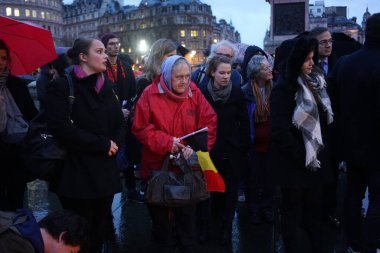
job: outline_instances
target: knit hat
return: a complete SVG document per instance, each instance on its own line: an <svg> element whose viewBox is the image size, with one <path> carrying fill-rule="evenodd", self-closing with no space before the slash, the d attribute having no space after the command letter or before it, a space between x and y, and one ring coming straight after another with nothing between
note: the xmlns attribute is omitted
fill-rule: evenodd
<svg viewBox="0 0 380 253"><path fill-rule="evenodd" d="M117 36L115 34L111 33L106 33L101 36L101 40L104 45L104 47L107 47L108 42L110 39L117 38Z"/></svg>
<svg viewBox="0 0 380 253"><path fill-rule="evenodd" d="M365 32L366 40L369 39L380 41L380 13L375 13L377 14L373 14L366 22L366 28Z"/></svg>

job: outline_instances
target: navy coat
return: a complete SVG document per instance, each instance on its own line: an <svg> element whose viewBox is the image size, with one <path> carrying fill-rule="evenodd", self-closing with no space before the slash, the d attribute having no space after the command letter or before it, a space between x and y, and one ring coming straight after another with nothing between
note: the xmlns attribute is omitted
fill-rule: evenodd
<svg viewBox="0 0 380 253"><path fill-rule="evenodd" d="M336 64L328 80L330 96L331 97L339 134L339 149L341 152L341 159L346 161L350 166L380 170L380 111L380 41L375 42L368 39L363 48L349 55L343 56Z"/></svg>

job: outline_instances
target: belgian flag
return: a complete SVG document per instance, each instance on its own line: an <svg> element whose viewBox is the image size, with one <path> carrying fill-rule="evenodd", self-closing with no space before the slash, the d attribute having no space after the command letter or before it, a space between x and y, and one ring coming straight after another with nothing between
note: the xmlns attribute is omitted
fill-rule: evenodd
<svg viewBox="0 0 380 253"><path fill-rule="evenodd" d="M223 179L217 170L210 157L207 146L208 140L208 129L207 127L187 135L180 138L181 140L185 140L197 154L199 163L205 178L207 191L221 192L225 192L225 184Z"/></svg>

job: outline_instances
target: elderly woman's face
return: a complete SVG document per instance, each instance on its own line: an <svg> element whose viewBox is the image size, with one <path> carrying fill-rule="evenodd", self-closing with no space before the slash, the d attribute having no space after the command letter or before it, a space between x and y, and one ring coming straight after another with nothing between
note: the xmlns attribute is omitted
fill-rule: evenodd
<svg viewBox="0 0 380 253"><path fill-rule="evenodd" d="M4 72L8 65L8 59L6 50L2 49L0 49L0 73Z"/></svg>
<svg viewBox="0 0 380 253"><path fill-rule="evenodd" d="M185 91L189 84L190 74L190 70L189 66L185 63L180 63L179 65L175 66L172 70L171 76L171 80L173 92L179 95L185 92Z"/></svg>
<svg viewBox="0 0 380 253"><path fill-rule="evenodd" d="M261 62L260 74L259 77L260 78L265 82L269 81L273 79L272 70L272 68L269 62L266 59Z"/></svg>

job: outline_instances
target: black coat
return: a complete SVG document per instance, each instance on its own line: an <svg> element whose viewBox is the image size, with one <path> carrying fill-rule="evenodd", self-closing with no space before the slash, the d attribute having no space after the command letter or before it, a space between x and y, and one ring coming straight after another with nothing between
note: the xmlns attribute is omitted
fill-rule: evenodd
<svg viewBox="0 0 380 253"><path fill-rule="evenodd" d="M367 40L363 48L349 55L344 56L338 61L328 79L329 89L338 129L339 137L339 150L341 150L342 159L346 161L350 166L380 170L380 75L380 40L378 43Z"/></svg>
<svg viewBox="0 0 380 253"><path fill-rule="evenodd" d="M217 132L216 141L210 153L212 160L220 161L224 153L230 158L233 168L238 170L243 168L246 165L244 160L247 154L249 145L249 122L245 99L244 95L240 87L233 85L229 99L226 103L215 102L212 98L206 87L201 90L204 95L217 114Z"/></svg>
<svg viewBox="0 0 380 253"><path fill-rule="evenodd" d="M38 111L36 108L25 81L17 77L10 75L7 80L6 85L19 109L22 114L24 119L28 122L30 121L37 115ZM19 144L16 145L6 144L0 139L0 155L1 163L9 165L10 163L14 167L20 168L22 166L21 153L21 145Z"/></svg>
<svg viewBox="0 0 380 253"><path fill-rule="evenodd" d="M319 115L323 141L325 148L319 152L318 159L321 163L321 168L316 172L312 172L305 168L305 161L306 153L303 140L302 133L293 125L292 120L293 113L296 106L295 95L296 91L293 87L298 87L297 83L290 84L286 82L281 75L272 91L270 101L271 121L270 119L271 142L269 153L269 165L272 175L273 183L285 187L298 187L307 188L328 183L332 180L331 159L328 157L329 153L328 149L329 145L326 138L327 130L326 115L320 107L319 110Z"/></svg>
<svg viewBox="0 0 380 253"><path fill-rule="evenodd" d="M10 210L22 207L23 194L28 177L25 167L23 159L22 149L23 145L21 144L6 144L0 139L0 159L1 163L0 176L0 209L6 209ZM28 122L32 120L38 113L28 89L25 81L19 78L9 75L6 85L22 114L24 119Z"/></svg>
<svg viewBox="0 0 380 253"><path fill-rule="evenodd" d="M120 147L124 140L125 136L125 123L121 108L112 89L110 81L106 79L104 85L101 89L99 94L94 90L97 75L91 75L80 80L73 75L75 101L73 105L71 117L73 124L70 123L68 109L68 100L69 90L66 78L60 78L54 81L49 87L46 102L46 116L48 125L56 139L62 143L68 150L68 157L53 186L53 190L60 196L72 198L87 199L92 199L109 196L121 190L119 172L116 163L115 156L109 157L108 154L111 139Z"/></svg>

